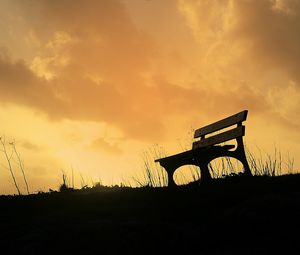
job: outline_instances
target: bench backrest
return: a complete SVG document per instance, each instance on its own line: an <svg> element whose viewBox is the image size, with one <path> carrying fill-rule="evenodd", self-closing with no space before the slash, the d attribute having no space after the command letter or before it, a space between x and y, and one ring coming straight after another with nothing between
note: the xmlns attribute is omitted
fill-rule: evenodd
<svg viewBox="0 0 300 255"><path fill-rule="evenodd" d="M211 124L203 127L196 130L194 134L194 138L202 138L198 141L193 142L193 149L205 147L220 143L240 137L245 135L245 126L242 125L242 122L246 120L248 111L246 110L244 111L243 111ZM234 126L232 125L237 125L237 127L228 131L206 138L204 137L209 134L231 126Z"/></svg>

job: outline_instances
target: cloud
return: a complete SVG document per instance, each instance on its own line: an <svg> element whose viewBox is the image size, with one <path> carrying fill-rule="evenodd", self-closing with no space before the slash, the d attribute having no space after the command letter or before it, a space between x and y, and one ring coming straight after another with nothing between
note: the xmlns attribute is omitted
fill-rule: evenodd
<svg viewBox="0 0 300 255"><path fill-rule="evenodd" d="M141 86L136 88L135 91L120 91L113 84L97 83L85 77L74 77L75 75L68 78L55 78L50 81L36 76L26 65L23 61L14 62L0 57L0 72L1 76L0 87L0 97L2 102L12 102L29 106L36 108L48 114L50 118L58 120L65 118L80 120L101 121L105 121L114 124L122 129L128 136L143 138L143 136L153 134L158 136L163 128L160 120L164 114L173 113L177 110L188 106L189 99L186 97L196 97L192 90L185 89L178 86L167 84L163 84L151 87ZM198 101L193 100L194 104Z"/></svg>
<svg viewBox="0 0 300 255"><path fill-rule="evenodd" d="M250 0L245 1L233 0L224 1L218 0L209 1L205 0L194 1L190 0L178 0L178 7L185 19L199 45L204 57L201 63L201 69L206 71L207 81L213 81L222 90L230 88L234 90L238 89L241 93L236 97L230 97L230 93L224 94L227 101L234 100L233 105L237 105L242 98L246 100L245 105L258 114L267 114L274 119L278 119L278 124L282 125L283 118L285 125L292 129L299 126L294 118L300 113L300 76L298 71L300 67L300 25L299 21L300 9L299 1L264 0L260 1ZM281 90L282 96L277 96ZM248 97L244 98L247 93Z"/></svg>
<svg viewBox="0 0 300 255"><path fill-rule="evenodd" d="M92 142L89 147L91 149L94 151L97 150L99 150L105 153L115 155L119 155L123 152L121 148L115 143L111 143L107 142L104 138L100 137Z"/></svg>
<svg viewBox="0 0 300 255"><path fill-rule="evenodd" d="M26 140L22 142L21 145L24 148L28 150L33 151L39 152L44 148L42 148L39 146L29 141L26 141Z"/></svg>
<svg viewBox="0 0 300 255"><path fill-rule="evenodd" d="M298 4L294 1L217 1L198 1L182 0L178 1L178 7L194 37L198 47L193 60L185 58L185 50L179 49L173 51L181 58L180 70L173 67L174 63L167 68L161 70L156 66L169 55L147 34L136 27L122 1L112 0L95 1L45 0L28 3L19 0L15 0L12 16L19 17L27 26L22 28L28 46L31 42L31 58L17 58L4 54L0 55L0 102L11 102L32 107L46 113L50 119L58 121L64 119L105 122L119 128L127 138L151 141L164 138L169 131L168 117L184 116L189 119L199 114L208 117L212 114L231 113L246 108L259 113L274 112L295 125L290 116L300 112L300 103L292 104L279 98L274 102L274 88L284 87L291 83L295 84L286 96L296 95L299 88L299 39ZM186 82L176 83L176 79L171 81L167 77L175 77L179 71L186 72L185 68L191 72L192 79L186 75ZM11 28L16 34L20 28L16 26Z"/></svg>
<svg viewBox="0 0 300 255"><path fill-rule="evenodd" d="M151 108L150 101L142 102L141 98L147 95L138 95L146 90L140 75L147 67L150 57L151 47L147 40L140 32L136 30L119 1L78 1L49 1L45 0L28 5L21 1L15 1L21 8L23 17L28 17L28 30L40 43L39 55L34 57L31 63L20 60L12 60L3 56L0 60L0 73L2 78L0 84L1 96L2 100L31 106L47 113L50 118L55 119L69 118L79 120L104 121L117 126L127 134L134 136L145 137L149 136L148 125L155 126L157 131L150 131L161 136L162 125L159 119L143 110L145 103L147 108Z"/></svg>
<svg viewBox="0 0 300 255"><path fill-rule="evenodd" d="M232 27L230 32L231 36L239 42L248 42L249 58L252 54L253 58L259 58L260 66L264 65L265 69L274 68L282 71L299 85L300 79L298 70L300 65L300 50L298 46L300 42L300 35L299 37L300 27L299 19L300 11L300 4L293 1L235 1L233 12L235 17L235 26ZM291 8L294 12L290 12Z"/></svg>
<svg viewBox="0 0 300 255"><path fill-rule="evenodd" d="M46 113L51 119L58 120L66 118L70 119L106 122L116 126L122 130L125 136L136 139L148 140L162 138L165 134L165 128L163 122L167 117L187 110L191 112L196 111L204 102L200 97L201 91L172 84L160 77L143 78L146 71L151 73L151 62L157 57L155 44L144 34L135 28L127 14L123 5L118 1L81 1L50 1L44 0L28 6L22 1L16 1L20 6L24 17L29 17L29 30L30 35L34 34L34 39L40 42L39 54L33 58L30 63L23 60L16 60L3 56L0 60L0 73L2 78L0 82L1 102L12 102L33 107Z"/></svg>
<svg viewBox="0 0 300 255"><path fill-rule="evenodd" d="M200 45L205 48L208 57L217 57L216 62L223 58L229 60L225 64L243 63L243 69L252 73L254 70L260 73L267 72L273 69L277 72L282 72L289 78L294 80L299 85L299 74L298 70L300 65L300 50L298 46L300 42L300 25L299 21L300 9L300 5L298 1L265 0L259 1L252 0L244 1L233 0L223 1L217 0L211 1L203 0L199 1L187 0L179 0L179 8L186 19Z"/></svg>

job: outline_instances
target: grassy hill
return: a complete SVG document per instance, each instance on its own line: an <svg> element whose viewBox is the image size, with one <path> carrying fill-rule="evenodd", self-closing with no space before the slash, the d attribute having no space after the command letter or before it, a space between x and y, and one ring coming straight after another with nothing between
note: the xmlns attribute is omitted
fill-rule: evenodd
<svg viewBox="0 0 300 255"><path fill-rule="evenodd" d="M102 187L75 191L46 193L24 196L0 196L0 246L2 251L6 250L14 254L173 254L268 254L276 252L289 253L298 251L298 236L300 224L300 174L273 177L256 176L252 178L234 177L214 180L210 185L189 185L172 189L164 188L138 188Z"/></svg>

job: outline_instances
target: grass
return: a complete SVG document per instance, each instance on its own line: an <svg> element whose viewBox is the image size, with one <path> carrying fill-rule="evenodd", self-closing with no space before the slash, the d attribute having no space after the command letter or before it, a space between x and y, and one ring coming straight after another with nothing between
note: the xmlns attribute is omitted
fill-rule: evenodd
<svg viewBox="0 0 300 255"><path fill-rule="evenodd" d="M255 176L279 176L283 174L291 174L296 173L294 169L294 160L289 154L284 158L281 152L275 148L272 154L264 152L258 148L254 154L249 150L246 151L247 160L252 173ZM165 169L157 163L153 163L155 159L164 157L167 155L161 147L156 146L143 153L143 160L143 174L139 177L135 177L133 178L136 183L136 186L143 187L165 187L168 183L168 179ZM238 160L228 157L223 157L210 162L209 167L210 173L213 179L226 178L240 175L243 171L243 166ZM175 182L181 185L186 185L190 183L197 183L201 182L201 177L199 169L197 166L188 165L184 167L182 172L180 167L174 174Z"/></svg>
<svg viewBox="0 0 300 255"><path fill-rule="evenodd" d="M92 181L90 186L86 183L81 174L81 190L99 190L108 189L111 187L151 187L149 188L166 187L168 184L168 177L164 168L159 165L161 164L153 162L155 159L165 157L166 154L162 147L154 146L143 153L142 158L142 170L139 175L132 177L132 182L124 180L120 185L104 186L101 181L97 182ZM294 169L294 159L288 155L284 158L281 152L275 148L272 154L267 153L257 148L257 152L253 153L248 150L246 151L247 158L251 171L254 176L279 176L283 174L291 174L296 173ZM240 176L243 170L243 166L238 160L228 157L223 157L213 161L209 164L210 173L213 179L221 179L231 177ZM188 165L181 172L181 169L177 170L174 175L175 182L180 185L199 184L201 183L201 175L198 167L190 165ZM62 182L59 187L59 191L65 191L76 190L73 183L71 185L67 174L63 170L62 175ZM73 180L73 174L71 178Z"/></svg>

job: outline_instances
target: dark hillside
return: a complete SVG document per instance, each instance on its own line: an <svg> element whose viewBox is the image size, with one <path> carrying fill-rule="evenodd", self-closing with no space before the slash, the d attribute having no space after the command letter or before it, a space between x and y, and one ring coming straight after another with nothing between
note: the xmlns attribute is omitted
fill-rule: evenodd
<svg viewBox="0 0 300 255"><path fill-rule="evenodd" d="M13 254L84 254L169 254L173 253L186 254L268 254L277 252L298 254L299 250L300 204L300 175L287 175L278 177L255 177L248 179L237 177L215 180L211 185L203 186L191 185L174 189L158 188L103 188L99 190L85 190L60 193L49 193L26 196L0 196L0 245L2 250L6 250Z"/></svg>

